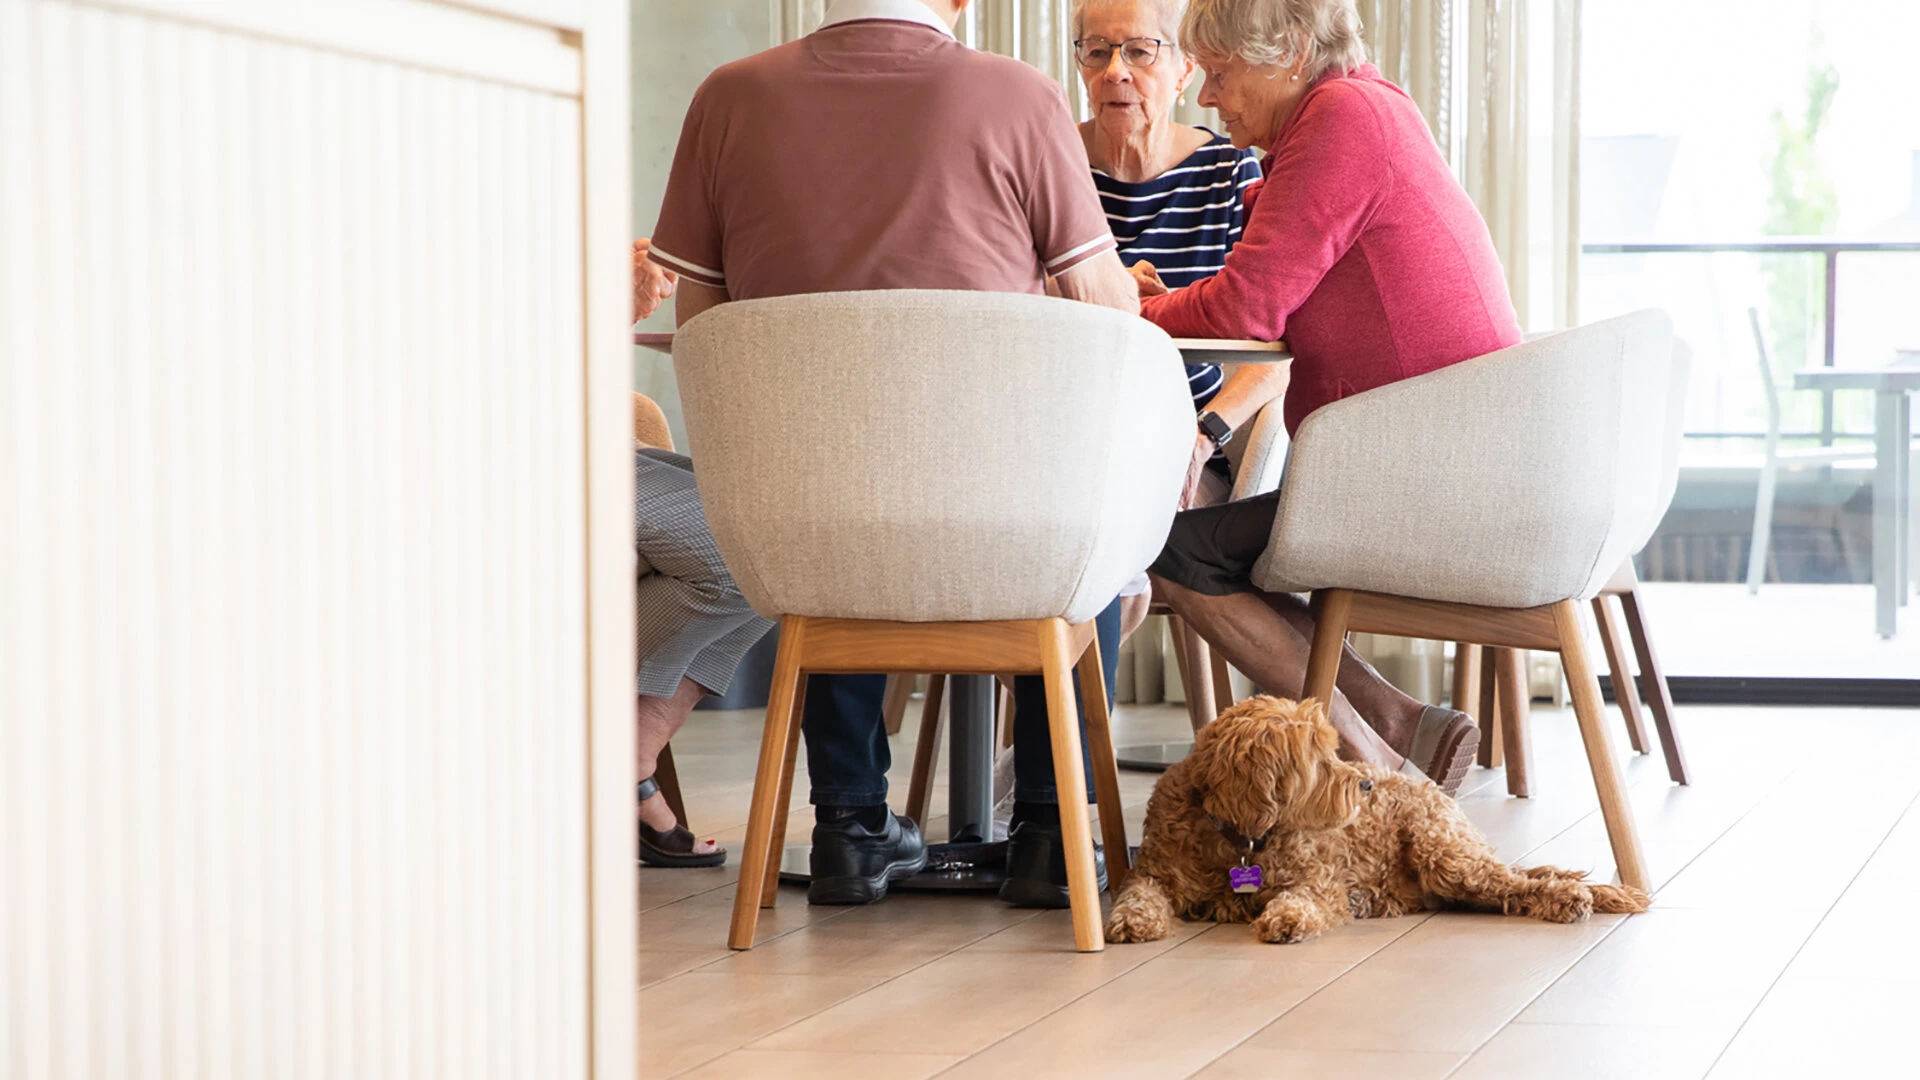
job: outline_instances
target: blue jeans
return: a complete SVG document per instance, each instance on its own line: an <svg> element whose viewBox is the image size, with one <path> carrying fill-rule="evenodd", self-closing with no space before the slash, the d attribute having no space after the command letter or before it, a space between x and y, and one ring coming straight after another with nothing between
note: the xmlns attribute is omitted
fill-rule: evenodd
<svg viewBox="0 0 1920 1080"><path fill-rule="evenodd" d="M810 675L802 720L811 782L810 800L814 805L869 806L885 804L891 756L882 714L885 683L884 675ZM1020 676L1015 679L1015 796L1018 801L1052 803L1058 801L1043 679L1039 676ZM1117 599L1096 617L1095 624L1109 701L1113 696L1120 638L1120 603ZM1082 704L1080 714L1088 799L1094 798L1091 765L1085 754L1085 712Z"/></svg>

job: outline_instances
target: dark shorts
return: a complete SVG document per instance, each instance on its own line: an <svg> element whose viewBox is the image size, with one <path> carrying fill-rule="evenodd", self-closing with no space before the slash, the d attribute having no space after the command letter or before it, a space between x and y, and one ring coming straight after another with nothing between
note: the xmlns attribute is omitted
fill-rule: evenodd
<svg viewBox="0 0 1920 1080"><path fill-rule="evenodd" d="M1252 498L1184 511L1176 515L1165 547L1150 568L1150 573L1202 594L1219 596L1256 590L1249 577L1255 564L1269 544L1280 495L1278 490Z"/></svg>

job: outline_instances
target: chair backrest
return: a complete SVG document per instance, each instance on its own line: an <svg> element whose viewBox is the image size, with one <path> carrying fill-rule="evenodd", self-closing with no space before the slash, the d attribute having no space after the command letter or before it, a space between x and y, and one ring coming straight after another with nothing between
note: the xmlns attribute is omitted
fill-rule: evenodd
<svg viewBox="0 0 1920 1080"><path fill-rule="evenodd" d="M1237 501L1272 491L1278 487L1285 467L1289 440L1284 421L1284 397L1263 407L1247 430L1228 444L1227 452L1234 471L1230 498Z"/></svg>
<svg viewBox="0 0 1920 1080"><path fill-rule="evenodd" d="M1157 554L1167 535L1194 435L1192 410L1178 350L1164 332L1131 315L1070 301L1015 294L895 290L793 296L722 304L688 322L676 333L674 355L697 482L716 543L743 592L759 613L915 621L976 621L1064 616L1075 623L1093 617Z"/></svg>
<svg viewBox="0 0 1920 1080"><path fill-rule="evenodd" d="M1779 393L1757 307L1748 307L1750 326L1755 344L1759 376L1765 399L1767 411L1767 433L1769 441L1777 441L1780 429L1780 412Z"/></svg>
<svg viewBox="0 0 1920 1080"><path fill-rule="evenodd" d="M635 441L645 446L672 451L674 447L671 431L663 411L651 398L637 392L633 392L633 421Z"/></svg>
<svg viewBox="0 0 1920 1080"><path fill-rule="evenodd" d="M1552 335L1330 404L1309 415L1296 432L1272 542L1255 569L1254 581L1267 589L1345 587L1496 607L1525 607L1593 595L1657 526L1673 493L1687 360L1674 346L1670 320L1661 311L1643 311Z"/></svg>

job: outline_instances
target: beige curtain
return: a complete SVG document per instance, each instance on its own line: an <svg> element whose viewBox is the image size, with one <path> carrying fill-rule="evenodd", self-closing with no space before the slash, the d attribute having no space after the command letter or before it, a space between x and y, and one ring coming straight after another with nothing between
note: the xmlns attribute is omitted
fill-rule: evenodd
<svg viewBox="0 0 1920 1080"><path fill-rule="evenodd" d="M1023 60L1062 83L1067 90L1077 113L1084 101L1070 61L1069 0L977 0L964 10L955 32L959 40L974 47ZM769 0L776 43L794 40L818 27L831 0Z"/></svg>
<svg viewBox="0 0 1920 1080"><path fill-rule="evenodd" d="M1456 16L1460 0L1356 0L1370 57L1384 77L1406 90L1420 108L1444 157L1451 163L1456 160L1455 135L1459 127L1456 117L1455 69Z"/></svg>
<svg viewBox="0 0 1920 1080"><path fill-rule="evenodd" d="M1469 0L1466 27L1468 66L1465 86L1467 103L1466 154L1456 167L1462 183L1488 223L1517 311L1528 311L1528 248L1527 0Z"/></svg>

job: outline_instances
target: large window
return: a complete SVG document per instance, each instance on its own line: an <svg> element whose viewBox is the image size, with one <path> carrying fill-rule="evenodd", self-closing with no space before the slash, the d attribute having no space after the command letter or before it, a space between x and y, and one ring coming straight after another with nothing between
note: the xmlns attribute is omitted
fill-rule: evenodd
<svg viewBox="0 0 1920 1080"><path fill-rule="evenodd" d="M1831 363L1848 368L1889 364L1899 348L1920 349L1920 93L1912 57L1920 32L1920 5L1908 0L1610 0L1586 3L1582 42L1579 316L1582 322L1645 306L1666 307L1695 353L1682 481L1673 509L1640 561L1678 675L1920 678L1920 617L1903 608L1891 641L1877 633L1874 619L1873 394L1794 389L1794 371ZM1857 456L1780 469L1757 597L1745 585L1755 543L1755 511L1771 426L1785 451L1831 448Z"/></svg>

